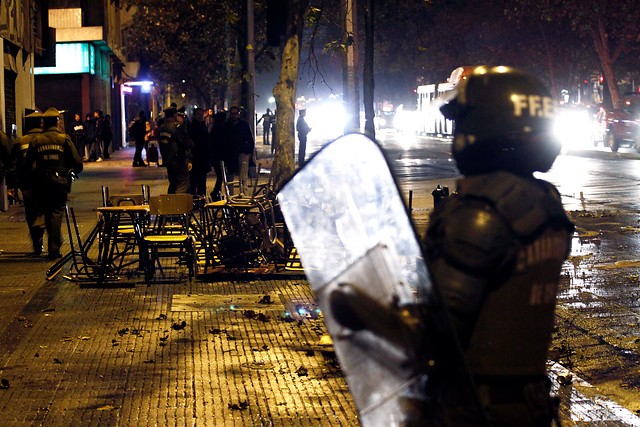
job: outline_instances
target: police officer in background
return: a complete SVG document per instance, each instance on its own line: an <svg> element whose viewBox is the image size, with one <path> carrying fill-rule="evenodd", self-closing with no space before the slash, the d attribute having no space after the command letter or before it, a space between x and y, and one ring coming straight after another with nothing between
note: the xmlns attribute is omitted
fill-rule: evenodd
<svg viewBox="0 0 640 427"><path fill-rule="evenodd" d="M183 117L181 117L179 123L177 119L177 109L174 107L170 107L164 110L165 117L158 131L158 140L163 162L167 169L169 184L167 194L185 193L189 193L189 171L191 163L191 151L193 147L193 143L189 137Z"/></svg>
<svg viewBox="0 0 640 427"><path fill-rule="evenodd" d="M457 182L457 192L441 201L433 210L423 242L423 251L435 292L440 296L444 311L431 304L430 295L420 296L420 302L399 316L363 295L351 302L338 293L331 297L340 306L343 325L355 329L368 329L382 340L389 340L375 323L380 318L386 318L391 336L407 336L406 352L412 359L416 377L425 380L399 396L409 426L471 426L518 427L549 426L557 416L556 402L550 395L550 382L546 374L547 354L552 335L556 298L562 265L569 253L573 226L564 211L559 193L551 183L534 178L533 173L549 171L560 151L560 145L553 135L554 103L548 90L536 79L512 67L478 67L461 83L441 110L445 117L454 121L453 158L464 177Z"/></svg>
<svg viewBox="0 0 640 427"><path fill-rule="evenodd" d="M36 222L32 229L32 239L42 239L46 227L48 238L48 257L52 259L60 258L62 241L61 234L62 219L70 188L72 174L80 173L83 168L83 163L70 137L58 130L59 111L53 107L46 110L42 116L43 126L43 133L31 141L25 159L25 170L32 185L33 196L37 202L38 215L44 215L44 223Z"/></svg>
<svg viewBox="0 0 640 427"><path fill-rule="evenodd" d="M33 182L31 182L32 175L25 169L25 160L29 146L42 136L42 113L36 111L25 116L23 129L27 132L16 140L12 147L11 156L11 170L12 180L16 188L19 188L22 196L25 214L25 219L29 228L30 236L32 241L34 254L41 255L44 249L43 244L43 235L41 231L41 227L44 223L41 218L39 227L37 223L38 216L37 201L33 194Z"/></svg>

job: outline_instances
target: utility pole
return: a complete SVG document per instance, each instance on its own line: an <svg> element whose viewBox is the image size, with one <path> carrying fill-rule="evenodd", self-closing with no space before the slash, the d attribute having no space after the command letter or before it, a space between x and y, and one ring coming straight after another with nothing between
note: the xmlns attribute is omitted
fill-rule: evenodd
<svg viewBox="0 0 640 427"><path fill-rule="evenodd" d="M357 32L356 23L356 0L343 0L342 6L345 23L345 37L344 41L345 51L343 69L343 98L346 110L347 122L344 129L345 133L356 132L360 132L360 116L359 83L357 72L357 49L356 36Z"/></svg>
<svg viewBox="0 0 640 427"><path fill-rule="evenodd" d="M248 82L247 107L249 118L249 122L255 142L255 130L256 126L255 113L255 52L254 45L255 41L254 28L254 0L247 0L247 45L246 50L247 54Z"/></svg>

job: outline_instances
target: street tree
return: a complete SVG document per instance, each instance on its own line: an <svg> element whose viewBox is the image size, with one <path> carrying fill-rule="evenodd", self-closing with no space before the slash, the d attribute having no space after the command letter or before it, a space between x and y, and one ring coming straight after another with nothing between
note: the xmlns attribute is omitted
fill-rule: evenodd
<svg viewBox="0 0 640 427"><path fill-rule="evenodd" d="M274 186L278 191L295 170L295 136L294 132L295 112L295 106L300 60L300 56L305 17L309 4L309 0L286 0L286 17L282 41L281 62L279 78L274 89L274 95L277 109L276 122L275 156L273 170L272 169Z"/></svg>
<svg viewBox="0 0 640 427"><path fill-rule="evenodd" d="M224 97L230 68L229 46L233 46L236 33L234 26L240 21L239 14L231 0L201 0L185 2L180 0L120 0L121 6L132 8L133 12L132 23L124 31L124 50L134 60L140 61L149 71L150 76L168 84L179 93L189 93L194 103L207 106L215 98Z"/></svg>
<svg viewBox="0 0 640 427"><path fill-rule="evenodd" d="M640 29L637 24L640 20L640 9L636 0L618 0L614 2L597 0L547 0L542 2L529 0L517 0L508 5L508 10L513 14L525 17L534 17L544 22L553 22L557 25L567 22L572 30L582 38L590 41L598 57L605 81L610 92L612 107L617 108L620 103L620 97L618 85L618 75L620 71L617 66L626 55L637 54L640 47Z"/></svg>

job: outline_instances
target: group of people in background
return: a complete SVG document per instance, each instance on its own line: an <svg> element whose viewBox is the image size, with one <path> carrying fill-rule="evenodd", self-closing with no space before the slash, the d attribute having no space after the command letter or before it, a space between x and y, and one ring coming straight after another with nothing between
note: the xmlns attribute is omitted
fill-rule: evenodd
<svg viewBox="0 0 640 427"><path fill-rule="evenodd" d="M147 166L151 155L149 148L149 141L157 141L162 159L162 166L166 167L169 182L168 193L189 193L204 197L207 193L206 185L208 173L213 170L216 176L216 180L213 189L209 194L214 201L221 199L223 178L222 164L224 163L228 177L238 175L241 196L249 193L249 169L254 160L255 141L249 123L240 117L241 111L239 107L233 106L227 111L223 109L216 112L212 109L194 108L190 119L182 106L179 110L174 102L170 107L163 110L163 115L154 122L147 118L144 111L140 111L128 127L129 135L134 139L136 148L132 167ZM146 150L147 163L141 154Z"/></svg>
<svg viewBox="0 0 640 427"><path fill-rule="evenodd" d="M105 159L109 159L109 150L113 137L113 128L110 114L105 114L100 110L96 110L91 114L87 113L83 121L79 113L75 113L73 121L69 133L76 149L80 155L83 161L90 161L101 162Z"/></svg>

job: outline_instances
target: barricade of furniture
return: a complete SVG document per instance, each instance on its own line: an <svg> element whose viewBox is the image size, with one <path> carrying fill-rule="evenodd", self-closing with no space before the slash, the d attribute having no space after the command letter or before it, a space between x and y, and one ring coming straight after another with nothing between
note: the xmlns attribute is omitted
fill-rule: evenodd
<svg viewBox="0 0 640 427"><path fill-rule="evenodd" d="M285 258L283 223L277 223L277 203L274 196L270 191L271 179L264 184L259 184L257 175L252 181L251 194L241 195L231 188L232 183L227 180L225 165L222 163L223 193L224 199L204 205L204 219L203 223L205 240L205 270L211 267L222 266L227 270L239 269L246 272L255 267L270 265L277 267Z"/></svg>

